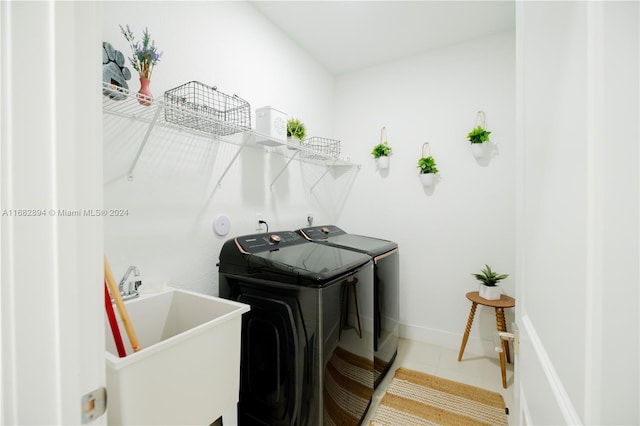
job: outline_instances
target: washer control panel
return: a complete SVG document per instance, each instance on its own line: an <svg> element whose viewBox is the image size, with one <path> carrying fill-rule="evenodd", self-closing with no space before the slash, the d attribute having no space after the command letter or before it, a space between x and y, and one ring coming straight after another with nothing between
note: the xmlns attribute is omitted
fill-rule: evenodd
<svg viewBox="0 0 640 426"><path fill-rule="evenodd" d="M244 251L251 254L265 251L269 251L305 242L306 241L303 237L292 231L283 231L281 232L272 232L259 234L255 234L238 237L235 240L238 246Z"/></svg>
<svg viewBox="0 0 640 426"><path fill-rule="evenodd" d="M345 234L346 233L335 225L325 225L323 226L318 226L306 228L302 228L300 231L306 238L313 241L324 240L334 236Z"/></svg>

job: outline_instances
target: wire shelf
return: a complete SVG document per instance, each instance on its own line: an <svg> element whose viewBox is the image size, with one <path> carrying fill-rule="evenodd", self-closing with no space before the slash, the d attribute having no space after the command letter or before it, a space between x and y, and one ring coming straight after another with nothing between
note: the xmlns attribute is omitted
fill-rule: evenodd
<svg viewBox="0 0 640 426"><path fill-rule="evenodd" d="M250 147L284 155L293 152L284 168L272 182L271 187L293 159L301 160L315 164L327 166L327 169L318 181L333 167L361 167L347 159L338 158L340 152L339 141L322 138L309 138L302 144L295 146L289 146L293 151L265 146L262 142L270 137L251 129L244 129L228 122L224 122L195 110L187 110L174 105L167 105L162 98L152 98L149 103L141 103L138 94L127 89L102 82L103 98L103 112L110 117L108 126L126 128L135 123L144 123L148 126L128 173L129 179L133 181L136 165L149 139L172 138L177 142L190 135L203 140L217 140L240 147L218 181L218 186L243 148ZM222 128L224 135L216 134L212 137L210 132L167 121L164 117L167 110L176 111L182 114L191 115L190 119L207 124L204 128Z"/></svg>

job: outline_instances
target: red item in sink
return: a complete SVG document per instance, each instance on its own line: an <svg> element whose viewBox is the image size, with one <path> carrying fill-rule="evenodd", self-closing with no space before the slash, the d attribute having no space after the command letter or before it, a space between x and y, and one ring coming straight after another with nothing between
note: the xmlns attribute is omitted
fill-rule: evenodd
<svg viewBox="0 0 640 426"><path fill-rule="evenodd" d="M111 300L111 297L107 285L106 281L104 282L105 304L105 308L117 349L119 357L126 357L126 352L115 314Z"/></svg>

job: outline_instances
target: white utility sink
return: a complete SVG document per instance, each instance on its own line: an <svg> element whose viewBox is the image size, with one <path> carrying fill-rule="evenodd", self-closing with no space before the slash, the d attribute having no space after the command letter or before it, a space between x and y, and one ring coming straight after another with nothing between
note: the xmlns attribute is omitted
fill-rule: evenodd
<svg viewBox="0 0 640 426"><path fill-rule="evenodd" d="M250 306L228 300L176 289L124 302L140 344L141 351L132 353L124 326L120 322L120 331L127 350L127 357L119 358L108 321L106 322L107 410L109 425L168 425L209 425L238 401L241 333L241 316Z"/></svg>

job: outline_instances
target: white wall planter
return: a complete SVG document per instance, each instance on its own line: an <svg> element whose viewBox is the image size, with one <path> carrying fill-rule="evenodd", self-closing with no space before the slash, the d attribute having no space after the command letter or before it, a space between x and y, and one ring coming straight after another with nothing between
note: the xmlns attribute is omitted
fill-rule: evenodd
<svg viewBox="0 0 640 426"><path fill-rule="evenodd" d="M435 180L435 174L431 173L426 173L424 174L420 174L420 179L424 187L425 186L432 186Z"/></svg>
<svg viewBox="0 0 640 426"><path fill-rule="evenodd" d="M483 284L479 284L479 295L483 298L489 300L499 300L501 296L502 292L502 288L499 286L488 286Z"/></svg>
<svg viewBox="0 0 640 426"><path fill-rule="evenodd" d="M469 140L471 142L471 150L474 157L479 160L484 158L487 154L487 150L488 134L487 135L487 139L484 141L475 135L477 137L469 138ZM485 132L487 127L486 120L486 114L482 111L477 111L475 127L480 126ZM472 129L475 133L476 128ZM475 139L476 143L472 143Z"/></svg>
<svg viewBox="0 0 640 426"><path fill-rule="evenodd" d="M391 153L391 148L388 144L387 138L386 127L382 127L380 135L380 142L373 149L371 153L374 157L376 161L376 167L381 170L385 170L389 168L390 161L389 156Z"/></svg>
<svg viewBox="0 0 640 426"><path fill-rule="evenodd" d="M486 151L486 144L484 143L472 143L471 145L471 149L473 156L477 159L481 159L485 157Z"/></svg>
<svg viewBox="0 0 640 426"><path fill-rule="evenodd" d="M390 164L390 160L388 156L383 156L376 159L378 169L388 169Z"/></svg>
<svg viewBox="0 0 640 426"><path fill-rule="evenodd" d="M431 155L430 147L429 146L429 141L422 144L421 157L418 161L418 167L420 174L420 179L424 187L428 187L432 186L435 182L435 177L438 172L436 165L435 160Z"/></svg>

